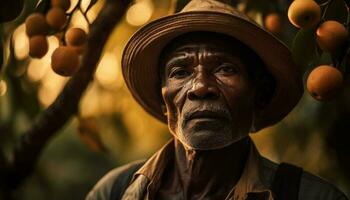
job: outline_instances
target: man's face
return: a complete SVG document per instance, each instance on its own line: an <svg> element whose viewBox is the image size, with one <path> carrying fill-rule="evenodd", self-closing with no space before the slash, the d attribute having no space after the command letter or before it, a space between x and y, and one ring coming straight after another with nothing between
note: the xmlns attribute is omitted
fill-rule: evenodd
<svg viewBox="0 0 350 200"><path fill-rule="evenodd" d="M162 92L169 128L172 134L180 140L188 149L203 150L207 150L223 148L247 136L251 127L254 110L254 103L255 89L248 76L247 70L245 65L239 54L240 49L234 43L221 39L223 38L203 37L193 39L184 37L180 39L176 40L176 44L169 49L165 49L166 53L161 63L162 67L164 67Z"/></svg>

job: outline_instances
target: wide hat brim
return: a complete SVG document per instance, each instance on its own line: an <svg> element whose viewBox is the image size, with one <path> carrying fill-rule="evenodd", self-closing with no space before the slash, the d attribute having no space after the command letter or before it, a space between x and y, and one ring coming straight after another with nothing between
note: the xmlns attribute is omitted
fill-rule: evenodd
<svg viewBox="0 0 350 200"><path fill-rule="evenodd" d="M265 64L266 68L271 74L275 78L276 86L274 94L269 104L260 112L254 118L254 123L251 132L255 132L261 129L274 124L282 119L293 109L300 99L303 93L302 76L299 68L294 64L289 49L281 42L271 34L260 27L239 15L235 15L217 12L205 11L194 11L179 13L158 19L144 26L133 35L125 47L122 58L122 70L125 81L131 93L138 103L149 113L161 121L167 123L167 118L163 113L161 107L162 103L161 90L161 85L158 65L160 54L166 44L176 37L189 32L202 31L221 33L231 36L239 40L256 52Z"/></svg>

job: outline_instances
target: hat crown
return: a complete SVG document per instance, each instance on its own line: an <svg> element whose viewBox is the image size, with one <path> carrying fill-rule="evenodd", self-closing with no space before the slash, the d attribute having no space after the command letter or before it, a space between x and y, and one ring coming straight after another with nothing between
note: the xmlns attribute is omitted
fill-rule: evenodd
<svg viewBox="0 0 350 200"><path fill-rule="evenodd" d="M254 117L254 126L256 131L276 123L284 118L293 108L298 103L303 92L303 88L300 70L294 63L290 52L286 46L271 34L266 31L242 13L223 1L213 0L193 0L185 6L181 12L158 19L144 26L134 34L127 44L123 52L122 61L122 68L125 81L133 96L144 109L161 121L166 123L167 119L161 107L162 103L159 84L159 58L165 45L175 38L182 34L199 31L215 32L228 35L239 40L257 53L264 63L266 68L276 80L276 87L272 98L269 104Z"/></svg>
<svg viewBox="0 0 350 200"><path fill-rule="evenodd" d="M206 11L216 12L230 14L230 15L234 15L254 23L256 23L244 14L233 7L229 5L228 1L224 1L225 3L222 1L214 0L191 0L180 12L180 13L187 12Z"/></svg>

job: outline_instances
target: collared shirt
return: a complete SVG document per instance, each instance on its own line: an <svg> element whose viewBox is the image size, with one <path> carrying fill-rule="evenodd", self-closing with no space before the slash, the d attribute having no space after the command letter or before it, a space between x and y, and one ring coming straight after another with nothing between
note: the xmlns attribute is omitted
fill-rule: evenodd
<svg viewBox="0 0 350 200"><path fill-rule="evenodd" d="M131 184L127 189L123 196L122 200L136 199L141 200L151 200L155 198L156 193L160 187L161 179L167 165L174 157L174 141L172 140L161 149L148 160L135 174ZM263 178L260 173L262 171L261 167L261 158L253 142L250 142L250 148L249 155L247 160L241 177L234 188L232 188L230 193L226 198L226 200L245 200L250 195L254 195L255 199L273 200L273 196L269 186ZM143 188L138 191L141 193L135 194L135 188ZM183 195L179 192L179 199Z"/></svg>
<svg viewBox="0 0 350 200"><path fill-rule="evenodd" d="M167 163L174 159L174 141L171 140L145 163L141 162L133 163L113 170L100 180L87 196L86 200L113 200L117 199L128 200L153 200L160 186L162 176L165 170ZM235 186L226 198L226 200L273 200L274 196L270 189L272 184L275 173L277 169L278 165L261 156L258 152L252 141L250 151L241 177ZM299 192L299 200L348 200L346 196L333 185L322 179L307 172L303 172L301 178ZM119 177L128 172L131 168L135 168L136 165L143 165L133 175L131 182L127 186L125 191L121 198L114 192L116 187L121 187L118 181ZM183 199L181 194L179 194L179 199Z"/></svg>

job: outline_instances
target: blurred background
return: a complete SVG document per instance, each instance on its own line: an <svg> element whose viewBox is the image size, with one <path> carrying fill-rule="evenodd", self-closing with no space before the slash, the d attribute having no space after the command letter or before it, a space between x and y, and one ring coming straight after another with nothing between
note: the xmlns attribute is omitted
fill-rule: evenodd
<svg viewBox="0 0 350 200"><path fill-rule="evenodd" d="M33 173L15 192L16 199L32 200L51 199L83 199L87 193L100 178L111 169L131 161L149 157L171 138L166 126L148 115L132 98L124 83L121 73L120 62L122 51L129 37L141 26L154 19L173 13L184 5L186 1L166 0L136 0L131 4L122 20L115 28L105 47L97 68L94 81L90 84L79 105L79 115L70 120L48 144L42 154ZM252 136L261 154L276 162L284 161L293 163L332 182L349 195L350 190L350 97L349 82L343 92L336 100L326 103L318 103L306 93L299 104L283 121ZM27 16L35 11L38 1L34 0L26 0L20 17L1 25L1 41L4 47L4 64L0 78L0 147L5 158L11 159L12 152L22 133L28 128L35 117L52 103L61 91L68 79L54 73L50 67L51 53L59 45L59 41L55 35L48 37L49 53L41 59L33 59L28 56L29 45L25 30L24 21ZM286 11L290 2L284 0L258 1L250 0L250 4L233 2L238 7L242 9L252 4L263 9L270 9L280 13L285 31L277 36L290 46L297 30L287 23ZM88 32L89 25L79 12L72 16L71 27L81 27ZM99 0L86 15L91 23L99 13L105 1ZM253 8L248 14L263 26L265 13ZM81 5L87 7L90 1L83 0ZM72 0L72 6L77 3L77 0Z"/></svg>

